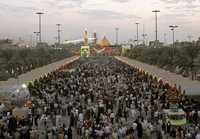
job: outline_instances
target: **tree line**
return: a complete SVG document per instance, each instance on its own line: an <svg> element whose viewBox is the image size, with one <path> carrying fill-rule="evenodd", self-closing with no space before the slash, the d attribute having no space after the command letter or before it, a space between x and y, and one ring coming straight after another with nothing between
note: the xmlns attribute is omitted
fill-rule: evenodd
<svg viewBox="0 0 200 139"><path fill-rule="evenodd" d="M72 55L67 49L63 49L45 48L20 48L16 49L0 49L0 81L4 81L9 79L10 78L16 78L21 74L25 73L31 70L54 62L68 57Z"/></svg>
<svg viewBox="0 0 200 139"><path fill-rule="evenodd" d="M149 47L137 47L127 50L124 55L130 58L132 58L148 64L155 65L166 70L168 70L172 72L176 72L177 74L181 74L185 77L190 77L191 75L192 79L196 79L196 75L200 72L200 47L199 43L193 42L189 43L189 42L184 45L180 47L174 47L176 48L170 47L151 48Z"/></svg>

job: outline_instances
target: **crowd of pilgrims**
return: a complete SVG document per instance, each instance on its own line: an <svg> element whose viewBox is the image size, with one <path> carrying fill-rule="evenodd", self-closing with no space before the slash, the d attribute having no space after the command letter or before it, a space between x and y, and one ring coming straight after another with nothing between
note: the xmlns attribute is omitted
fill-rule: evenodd
<svg viewBox="0 0 200 139"><path fill-rule="evenodd" d="M102 57L100 58L92 58L79 60L79 61L48 74L35 81L31 84L29 84L29 88L31 96L32 106L27 118L19 120L15 117L13 117L11 112L0 119L6 121L4 125L1 125L0 136L1 139L7 138L24 139L148 139L177 138L181 139L186 138L191 139L195 138L199 139L200 134L199 129L199 118L196 112L194 112L187 117L191 119L192 123L188 126L175 128L166 120L162 109L169 109L170 104L166 96L168 88L157 81L148 75L143 73L139 69L133 68L110 57ZM180 108L189 100L185 97L178 103Z"/></svg>

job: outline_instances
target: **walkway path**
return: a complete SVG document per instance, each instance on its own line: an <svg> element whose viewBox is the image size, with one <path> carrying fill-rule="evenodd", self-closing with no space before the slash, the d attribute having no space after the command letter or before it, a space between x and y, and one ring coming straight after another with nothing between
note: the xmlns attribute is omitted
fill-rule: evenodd
<svg viewBox="0 0 200 139"><path fill-rule="evenodd" d="M20 75L18 80L13 78L12 78L7 81L0 81L0 92L5 89L10 87L11 86L17 85L29 82L39 78L40 76L53 71L57 68L63 64L68 63L70 63L80 58L78 57L80 56L72 56L74 57L67 58L63 60L47 65L33 70L24 74Z"/></svg>
<svg viewBox="0 0 200 139"><path fill-rule="evenodd" d="M114 57L117 59L125 63L131 65L129 66L134 66L142 69L155 76L163 79L164 81L168 82L173 85L173 84L177 84L177 86L181 86L183 90L186 90L186 94L189 95L200 95L200 82L198 81L192 81L191 79L182 77L181 75L176 75L178 74L172 73L170 72L159 68L155 66L149 65L135 60L124 57Z"/></svg>

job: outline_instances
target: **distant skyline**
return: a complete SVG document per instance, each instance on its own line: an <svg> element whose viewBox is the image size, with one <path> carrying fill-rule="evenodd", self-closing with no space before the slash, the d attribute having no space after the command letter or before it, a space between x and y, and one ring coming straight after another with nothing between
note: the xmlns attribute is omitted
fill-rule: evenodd
<svg viewBox="0 0 200 139"><path fill-rule="evenodd" d="M168 43L172 43L171 31L170 33L169 25L178 25L179 27L176 31L176 39L181 40L188 40L188 36L193 36L192 40L200 37L200 30L199 26L200 20L200 0L127 0L0 0L0 37L19 38L30 40L31 36L34 36L33 32L38 31L38 17L35 13L39 11L46 13L42 17L42 39L53 44L57 35L57 29L56 24L62 24L61 30L62 30L61 40L70 40L82 38L84 29L87 28L88 32L92 35L95 30L98 35L98 39L100 39L105 35L113 42L115 42L115 28L119 27L119 42L121 43L130 39L135 39L136 33L136 27L135 22L140 22L139 31L139 38L142 39L143 23L145 26L145 33L148 34L148 40L155 40L155 23L153 10L158 9L161 11L158 15L158 38L160 41L164 41L164 33L168 34L166 38Z"/></svg>

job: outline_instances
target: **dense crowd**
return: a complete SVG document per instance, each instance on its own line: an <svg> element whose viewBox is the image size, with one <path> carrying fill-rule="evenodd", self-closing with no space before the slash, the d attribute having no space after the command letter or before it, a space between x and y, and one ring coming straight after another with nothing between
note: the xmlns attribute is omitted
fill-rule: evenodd
<svg viewBox="0 0 200 139"><path fill-rule="evenodd" d="M71 65L70 68L62 68L46 75L35 81L29 85L29 89L31 96L30 101L32 103L27 116L22 119L13 116L11 111L1 115L1 123L0 138L2 139L6 138L25 139L96 139L154 139L170 138L185 139L200 139L200 116L198 111L189 111L186 118L190 120L190 124L183 126L176 127L171 125L166 119L163 109L169 109L171 104L167 98L168 91L170 91L169 87L159 82L151 76L137 69L124 64L110 57L92 58L80 60ZM177 107L182 108L192 102L185 96L181 96L177 103Z"/></svg>

